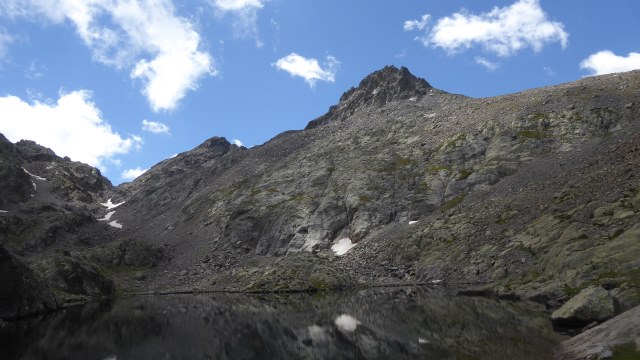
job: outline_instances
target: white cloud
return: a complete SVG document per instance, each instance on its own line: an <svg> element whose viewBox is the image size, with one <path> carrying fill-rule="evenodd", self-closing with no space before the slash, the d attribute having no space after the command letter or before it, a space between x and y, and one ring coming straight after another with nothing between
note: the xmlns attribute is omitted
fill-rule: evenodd
<svg viewBox="0 0 640 360"><path fill-rule="evenodd" d="M232 143L240 147L244 146L244 144L238 139L234 139L233 138Z"/></svg>
<svg viewBox="0 0 640 360"><path fill-rule="evenodd" d="M485 58L478 56L474 59L477 64L479 64L483 66L488 70L492 71L496 70L501 66L499 65L501 64L490 61Z"/></svg>
<svg viewBox="0 0 640 360"><path fill-rule="evenodd" d="M567 45L569 35L564 29L564 25L559 22L550 21L540 5L539 0L519 0L509 6L500 8L494 7L490 12L474 15L465 10L446 17L438 19L433 27L425 31L424 35L417 38L426 46L439 47L450 53L454 53L480 45L487 51L503 57L509 56L525 48L529 47L538 53L546 43L559 42L563 48ZM411 29L421 30L417 25ZM405 30L407 26L405 21Z"/></svg>
<svg viewBox="0 0 640 360"><path fill-rule="evenodd" d="M283 70L294 76L298 76L304 78L307 83L312 87L314 87L317 80L332 82L335 82L335 76L340 63L337 59L332 56L326 56L326 62L321 66L316 58L306 58L295 53L292 53L282 58L276 61L278 62L271 64L278 69Z"/></svg>
<svg viewBox="0 0 640 360"><path fill-rule="evenodd" d="M240 38L251 38L255 40L257 47L262 47L263 43L260 39L257 25L258 11L262 9L266 0L212 0L212 5L219 15L225 15L230 14L233 18L233 24L232 22L234 36Z"/></svg>
<svg viewBox="0 0 640 360"><path fill-rule="evenodd" d="M637 69L640 69L640 53L631 52L626 56L619 56L608 50L604 50L591 55L580 63L580 68L590 71L591 75L597 75L629 71Z"/></svg>
<svg viewBox="0 0 640 360"><path fill-rule="evenodd" d="M124 138L112 130L109 124L103 119L100 111L91 100L91 92L84 90L80 90L65 94L61 94L57 102L51 104L35 101L31 103L26 102L15 96L0 97L0 131L10 140L14 142L24 139L32 140L55 151L60 156L69 156L72 160L79 161L106 170L105 162L117 162L116 155L128 153L132 149L141 147L142 139L136 135Z"/></svg>
<svg viewBox="0 0 640 360"><path fill-rule="evenodd" d="M404 30L407 31L417 30L422 31L425 29L428 24L429 20L431 19L431 15L427 14L426 14L422 16L420 20L409 20L405 21L404 26Z"/></svg>
<svg viewBox="0 0 640 360"><path fill-rule="evenodd" d="M124 170L121 174L121 178L126 181L131 181L148 171L148 169L143 169L139 167L136 167L136 168Z"/></svg>
<svg viewBox="0 0 640 360"><path fill-rule="evenodd" d="M206 52L200 51L200 37L189 20L176 16L171 0L142 0L138 1L122 0L2 0L5 7L3 14L10 16L24 16L36 21L39 17L43 17L55 23L69 21L74 24L77 33L91 50L95 60L119 69L130 68L132 78L141 80L144 85L143 93L147 98L154 111L173 110L189 90L195 90L199 79L206 75L215 75L215 70L211 56Z"/></svg>
<svg viewBox="0 0 640 360"><path fill-rule="evenodd" d="M155 134L169 134L170 132L170 128L165 124L158 122L150 121L146 119L142 121L142 130L151 132Z"/></svg>

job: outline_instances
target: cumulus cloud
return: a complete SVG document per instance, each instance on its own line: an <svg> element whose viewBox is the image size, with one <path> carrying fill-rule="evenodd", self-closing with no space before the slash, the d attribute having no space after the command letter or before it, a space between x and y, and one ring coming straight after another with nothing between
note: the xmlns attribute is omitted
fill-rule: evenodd
<svg viewBox="0 0 640 360"><path fill-rule="evenodd" d="M121 174L121 178L126 181L131 181L135 179L149 170L147 169L143 169L139 167L136 167L136 168L124 170Z"/></svg>
<svg viewBox="0 0 640 360"><path fill-rule="evenodd" d="M631 52L626 57L617 55L608 50L604 50L591 55L580 63L580 68L589 71L591 75L597 75L629 71L637 69L640 69L640 53Z"/></svg>
<svg viewBox="0 0 640 360"><path fill-rule="evenodd" d="M548 43L559 42L563 48L567 45L569 34L564 30L564 26L561 22L550 21L540 5L539 0L519 0L511 5L499 8L495 7L491 11L477 15L470 13L466 10L438 19L433 27L429 29L420 27L422 21L409 21L409 27L405 21L405 30L424 30L424 34L417 38L426 46L439 47L450 53L454 53L480 45L487 51L503 57L510 56L523 49L529 47L538 52Z"/></svg>
<svg viewBox="0 0 640 360"><path fill-rule="evenodd" d="M478 56L474 59L477 64L484 66L487 70L493 71L499 68L500 64L491 61L479 56Z"/></svg>
<svg viewBox="0 0 640 360"><path fill-rule="evenodd" d="M27 17L35 21L42 17L54 23L70 22L75 26L77 34L91 50L95 60L120 69L129 68L131 78L141 80L144 87L143 92L154 111L173 110L188 91L197 89L197 81L205 75L215 75L215 68L211 56L206 52L200 50L200 36L190 21L175 14L171 0L143 0L139 1L115 0L2 0L6 16L20 16Z"/></svg>
<svg viewBox="0 0 640 360"><path fill-rule="evenodd" d="M244 146L244 144L238 139L234 139L233 138L232 143L240 147Z"/></svg>
<svg viewBox="0 0 640 360"><path fill-rule="evenodd" d="M257 25L258 11L262 9L266 0L212 0L212 5L219 15L229 15L234 19L232 24L234 36L241 38L251 38L255 40L257 47L262 47L263 43L260 39Z"/></svg>
<svg viewBox="0 0 640 360"><path fill-rule="evenodd" d="M271 64L280 70L283 70L294 76L302 77L308 83L310 87L314 87L317 80L331 82L335 82L335 76L340 63L334 56L327 56L325 61L322 66L320 64L316 58L306 58L295 53L292 53Z"/></svg>
<svg viewBox="0 0 640 360"><path fill-rule="evenodd" d="M36 101L29 103L15 96L0 97L0 130L10 141L14 142L24 139L32 140L55 151L60 156L67 156L76 161L80 161L101 168L104 172L106 163L117 163L116 155L125 154L142 145L142 139L134 135L125 138L113 131L108 123L103 119L100 111L91 100L91 92L84 90L80 90L65 94L61 94L57 102L50 104Z"/></svg>
<svg viewBox="0 0 640 360"><path fill-rule="evenodd" d="M147 131L156 134L169 134L170 132L170 128L165 124L158 122L150 121L146 119L142 121L142 129L143 131Z"/></svg>

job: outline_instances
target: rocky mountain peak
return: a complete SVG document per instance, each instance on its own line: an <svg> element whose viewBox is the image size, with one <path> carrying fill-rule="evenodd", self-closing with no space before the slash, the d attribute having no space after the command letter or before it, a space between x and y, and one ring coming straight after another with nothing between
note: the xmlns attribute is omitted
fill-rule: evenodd
<svg viewBox="0 0 640 360"><path fill-rule="evenodd" d="M375 72L369 75L362 80L357 88L352 88L343 94L340 99L340 103L353 102L359 102L363 105L372 105L381 106L389 102L397 100L406 100L425 95L431 87L425 80L415 76L405 67L397 68L394 66L387 66L382 69Z"/></svg>
<svg viewBox="0 0 640 360"><path fill-rule="evenodd" d="M358 110L367 107L373 107L377 108L391 102L405 100L417 100L428 94L432 87L426 80L416 77L405 67L386 66L382 69L374 72L364 78L357 87L353 87L346 92L340 97L339 104L331 107L328 113L310 122L306 128L314 128L336 120L340 121L350 116Z"/></svg>

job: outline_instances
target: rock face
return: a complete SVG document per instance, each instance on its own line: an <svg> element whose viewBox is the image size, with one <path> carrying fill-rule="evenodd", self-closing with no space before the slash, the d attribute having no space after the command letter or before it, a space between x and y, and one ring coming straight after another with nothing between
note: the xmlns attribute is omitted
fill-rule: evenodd
<svg viewBox="0 0 640 360"><path fill-rule="evenodd" d="M114 279L118 288L133 291L307 289L350 287L358 283L379 284L441 281L474 284L469 290L535 300L556 308L587 287L606 288L621 312L640 304L640 107L636 102L640 87L640 71L581 79L576 82L492 98L476 99L437 90L404 68L387 67L366 77L324 115L310 122L304 130L284 132L262 145L247 149L215 136L191 150L159 163L134 181L114 188L96 169L61 158L32 142L0 142L0 188L0 243L34 264L68 250L72 258ZM336 256L330 247L347 237L355 246L342 256ZM100 204L121 204L110 209Z"/></svg>
<svg viewBox="0 0 640 360"><path fill-rule="evenodd" d="M585 325L595 321L601 322L614 316L614 307L613 300L605 289L598 287L589 287L580 292L552 314L552 320L561 325Z"/></svg>
<svg viewBox="0 0 640 360"><path fill-rule="evenodd" d="M41 280L37 275L3 247L0 246L0 285L0 319L10 319L39 313L56 309L60 307L57 299L46 283Z"/></svg>
<svg viewBox="0 0 640 360"><path fill-rule="evenodd" d="M640 307L636 307L609 320L570 339L563 342L556 351L555 358L566 360L599 359L609 359L613 358L628 359L635 359L640 358L640 314Z"/></svg>

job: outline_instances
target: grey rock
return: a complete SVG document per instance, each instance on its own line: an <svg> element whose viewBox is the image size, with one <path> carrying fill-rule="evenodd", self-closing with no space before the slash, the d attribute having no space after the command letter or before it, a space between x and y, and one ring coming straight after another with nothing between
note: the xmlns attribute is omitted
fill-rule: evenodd
<svg viewBox="0 0 640 360"><path fill-rule="evenodd" d="M551 317L554 322L565 325L585 325L595 321L600 322L608 319L614 316L615 311L613 301L606 289L598 287L590 287L583 290L564 304L561 308L553 312Z"/></svg>

